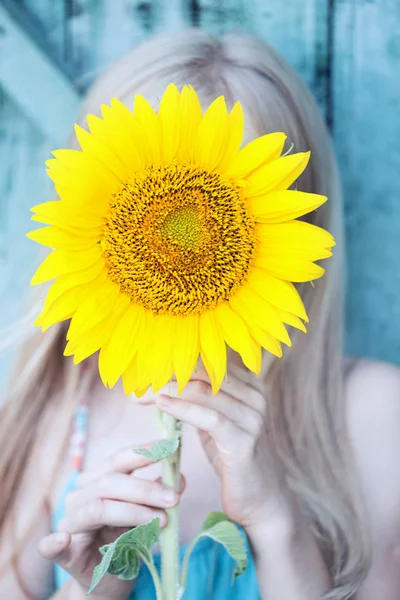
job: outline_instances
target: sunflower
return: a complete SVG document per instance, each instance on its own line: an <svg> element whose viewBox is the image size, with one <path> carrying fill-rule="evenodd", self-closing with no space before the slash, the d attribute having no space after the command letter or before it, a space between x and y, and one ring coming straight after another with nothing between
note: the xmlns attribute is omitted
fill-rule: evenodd
<svg viewBox="0 0 400 600"><path fill-rule="evenodd" d="M99 351L99 370L103 383L111 388L121 376L126 394L142 395L152 385L155 393L169 381L175 372L180 392L189 380L200 356L216 394L226 373L226 346L238 352L247 368L259 374L263 348L280 358L283 344L291 344L285 324L306 331L307 313L293 282L311 281L322 276L325 270L314 262L329 257L335 243L332 235L319 227L296 219L325 203L325 196L288 189L307 166L309 152L281 155L287 137L281 132L267 134L242 147L244 120L240 102L229 113L223 96L216 99L203 114L195 89L185 85L180 92L173 83L165 90L157 113L141 95L136 95L132 112L115 97L110 106L102 105L102 118L88 115L89 132L75 126L81 150L59 149L46 164L60 199L34 206L32 219L48 226L26 234L33 240L53 249L34 274L32 285L52 280L42 311L35 323L44 331L54 323L70 319L64 355L73 355L76 364Z"/></svg>

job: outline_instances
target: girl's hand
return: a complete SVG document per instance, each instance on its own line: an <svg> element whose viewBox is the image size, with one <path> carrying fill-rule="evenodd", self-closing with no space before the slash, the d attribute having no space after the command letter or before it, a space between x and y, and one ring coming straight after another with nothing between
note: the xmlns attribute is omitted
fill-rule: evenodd
<svg viewBox="0 0 400 600"><path fill-rule="evenodd" d="M150 481L133 476L135 471L152 463L149 459L133 453L132 447L119 452L96 471L86 472L79 476L77 487L67 496L65 518L59 523L58 531L42 539L39 546L39 551L43 557L54 561L67 571L85 592L89 589L94 568L100 561L99 547L112 542L125 531L133 527L149 522L159 516L162 527L166 525L167 517L164 509L172 507L179 502L180 494L164 486L158 481ZM94 592L92 598L100 600L124 600L133 586L131 581L122 581L114 576L105 576ZM146 444L145 448L150 448L152 444Z"/></svg>
<svg viewBox="0 0 400 600"><path fill-rule="evenodd" d="M291 518L291 506L292 499L285 481L284 472L268 436L266 417L266 406L267 400L256 384L260 385L260 379L242 369L231 370L217 395L212 396L210 383L204 369L200 367L179 398L160 394L155 400L161 410L198 428L203 445L208 456L215 467L221 479L223 509L229 517L249 530L255 526L277 524L286 526L286 520Z"/></svg>

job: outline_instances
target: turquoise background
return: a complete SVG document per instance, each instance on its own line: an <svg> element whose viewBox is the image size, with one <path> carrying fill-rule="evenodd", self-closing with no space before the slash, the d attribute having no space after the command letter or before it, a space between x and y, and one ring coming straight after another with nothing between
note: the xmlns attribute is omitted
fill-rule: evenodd
<svg viewBox="0 0 400 600"><path fill-rule="evenodd" d="M6 327L20 315L20 300L27 294L29 279L34 269L36 246L23 236L30 228L29 207L51 198L51 184L45 174L44 163L53 148L62 146L75 118L80 94L101 71L125 51L153 32L174 31L194 25L216 33L244 28L261 36L283 54L310 86L317 98L332 133L340 164L345 191L346 221L348 240L349 283L347 297L347 351L351 353L400 362L400 272L398 265L400 230L399 182L400 176L400 0L200 0L2 0L0 4L0 329ZM10 350L0 356L0 376L4 376L11 356Z"/></svg>

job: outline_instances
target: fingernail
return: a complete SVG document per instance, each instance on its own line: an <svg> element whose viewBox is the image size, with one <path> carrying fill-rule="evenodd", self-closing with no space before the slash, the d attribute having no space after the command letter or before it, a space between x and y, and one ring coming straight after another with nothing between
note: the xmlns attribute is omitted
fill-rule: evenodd
<svg viewBox="0 0 400 600"><path fill-rule="evenodd" d="M172 400L169 396L163 395L159 395L158 398L159 404L162 406L167 407L172 405Z"/></svg>
<svg viewBox="0 0 400 600"><path fill-rule="evenodd" d="M62 532L65 528L66 519L61 519L63 520L60 520L57 526L57 531L61 531Z"/></svg>
<svg viewBox="0 0 400 600"><path fill-rule="evenodd" d="M169 504L174 502L176 498L176 495L174 491L172 490L166 490L162 493L162 497L165 502Z"/></svg>
<svg viewBox="0 0 400 600"><path fill-rule="evenodd" d="M54 534L54 539L57 543L61 543L66 541L66 536L67 536L66 532L58 532Z"/></svg>
<svg viewBox="0 0 400 600"><path fill-rule="evenodd" d="M157 513L156 516L157 517L160 519L160 525L161 527L165 527L167 523L168 520L166 514L164 513Z"/></svg>

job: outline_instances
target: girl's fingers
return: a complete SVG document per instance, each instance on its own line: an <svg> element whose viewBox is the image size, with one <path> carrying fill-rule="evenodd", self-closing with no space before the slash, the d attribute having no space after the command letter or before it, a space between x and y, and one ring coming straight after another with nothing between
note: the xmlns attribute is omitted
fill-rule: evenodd
<svg viewBox="0 0 400 600"><path fill-rule="evenodd" d="M78 478L76 487L80 488L93 481L96 480L104 474L112 472L116 472L128 474L132 473L134 470L146 467L153 463L154 461L141 455L134 453L135 447L129 447L119 451L103 463L99 468L86 472L80 474ZM154 442L150 442L136 447L137 448L149 450Z"/></svg>
<svg viewBox="0 0 400 600"><path fill-rule="evenodd" d="M225 394L230 400L234 399L241 404L259 412L263 416L266 412L266 399L260 391L256 389L246 381L241 380L230 370L217 395L213 399ZM211 386L208 375L204 368L198 368L180 395L180 397L186 397L190 399L193 396L200 398L204 396L212 396ZM178 395L178 386L175 379L162 388L160 394L174 397ZM136 400L142 404L155 404L155 396L149 396L145 398Z"/></svg>
<svg viewBox="0 0 400 600"><path fill-rule="evenodd" d="M256 410L263 411L266 400L257 388L257 383L260 387L262 383L261 379L256 379L254 374L246 369L240 368L230 367L223 381L220 390L224 392ZM196 369L190 381L202 381L210 385L210 380L207 372L202 364Z"/></svg>
<svg viewBox="0 0 400 600"><path fill-rule="evenodd" d="M58 526L60 530L66 530L72 534L93 531L107 526L112 527L126 527L131 528L140 525L148 523L157 517L160 518L160 523L162 527L166 525L167 521L167 516L164 511L156 510L149 507L112 500L96 498L77 508L74 513L70 514L60 522Z"/></svg>
<svg viewBox="0 0 400 600"><path fill-rule="evenodd" d="M239 440L248 434L231 420L214 408L202 405L179 398L171 398L160 394L157 398L157 405L165 412L178 419L190 424L199 429L208 432L218 445L228 449L239 442Z"/></svg>
<svg viewBox="0 0 400 600"><path fill-rule="evenodd" d="M52 561L63 562L67 560L69 555L69 548L71 541L71 534L65 531L58 531L43 538L38 545L38 551L42 557Z"/></svg>
<svg viewBox="0 0 400 600"><path fill-rule="evenodd" d="M179 397L180 400L204 407L216 412L233 422L239 428L251 434L258 433L260 427L264 422L264 418L261 413L222 391L212 397L211 388L207 383L200 381L190 381ZM174 398L172 403L176 404L176 399ZM162 394L163 398L169 397Z"/></svg>
<svg viewBox="0 0 400 600"><path fill-rule="evenodd" d="M179 500L179 493L173 490L168 488L161 483L124 474L115 472L110 472L102 475L96 480L82 488L71 492L67 497L66 502L66 508L67 514L75 511L81 506L97 498L108 499L160 508L164 508L171 507L177 504Z"/></svg>
<svg viewBox="0 0 400 600"><path fill-rule="evenodd" d="M180 486L178 492L180 494L182 494L184 491L186 487L186 478L181 473L180 480ZM158 483L162 483L162 475L155 480Z"/></svg>

